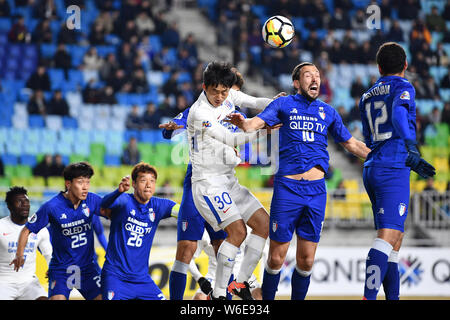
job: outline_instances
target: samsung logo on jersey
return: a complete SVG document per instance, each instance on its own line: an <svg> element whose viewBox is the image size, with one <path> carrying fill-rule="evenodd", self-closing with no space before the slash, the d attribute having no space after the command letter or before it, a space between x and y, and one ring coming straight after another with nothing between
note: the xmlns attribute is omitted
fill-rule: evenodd
<svg viewBox="0 0 450 320"><path fill-rule="evenodd" d="M390 90L390 85L379 85L363 95L363 100L365 100L373 96L380 95L385 95L389 94Z"/></svg>

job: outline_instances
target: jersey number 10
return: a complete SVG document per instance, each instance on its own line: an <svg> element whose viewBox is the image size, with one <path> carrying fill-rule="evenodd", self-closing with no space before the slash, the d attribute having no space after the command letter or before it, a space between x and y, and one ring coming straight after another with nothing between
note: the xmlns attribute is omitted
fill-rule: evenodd
<svg viewBox="0 0 450 320"><path fill-rule="evenodd" d="M381 114L376 117L373 122L371 111L371 102L366 103L365 106L366 114L368 121L373 141L376 142L383 141L388 139L392 137L392 132L388 132L380 133L379 130L379 126L387 122L388 120L388 116L387 109L386 105L384 101L373 101L374 110L381 109Z"/></svg>

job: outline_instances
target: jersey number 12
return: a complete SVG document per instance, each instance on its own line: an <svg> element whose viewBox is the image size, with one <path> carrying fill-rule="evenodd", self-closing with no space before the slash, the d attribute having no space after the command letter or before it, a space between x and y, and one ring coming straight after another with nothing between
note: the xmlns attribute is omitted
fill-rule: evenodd
<svg viewBox="0 0 450 320"><path fill-rule="evenodd" d="M386 105L384 101L373 101L374 110L381 109L381 114L376 117L373 122L371 111L371 102L366 103L365 106L366 114L368 121L373 141L376 142L383 141L388 139L392 137L392 132L388 132L380 133L379 130L379 126L387 122L388 120L388 116L387 109Z"/></svg>

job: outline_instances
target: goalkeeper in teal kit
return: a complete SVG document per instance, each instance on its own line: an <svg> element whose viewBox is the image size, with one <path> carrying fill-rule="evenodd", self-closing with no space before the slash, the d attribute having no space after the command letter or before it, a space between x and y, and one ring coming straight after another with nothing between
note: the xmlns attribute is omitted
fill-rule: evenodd
<svg viewBox="0 0 450 320"><path fill-rule="evenodd" d="M406 54L401 46L391 41L380 46L376 58L381 76L375 84L362 96L359 106L363 127L363 132L367 145L371 150L364 164L363 178L365 187L371 201L377 236L368 254L366 265L366 277L364 291L364 299L371 300L376 298L379 289L382 283L386 294L386 299L399 300L399 286L398 253L403 238L404 224L408 211L410 187L410 170L414 171L424 178L432 177L435 173L435 169L421 157L416 145L416 118L415 91L413 87L404 76L407 67Z"/></svg>

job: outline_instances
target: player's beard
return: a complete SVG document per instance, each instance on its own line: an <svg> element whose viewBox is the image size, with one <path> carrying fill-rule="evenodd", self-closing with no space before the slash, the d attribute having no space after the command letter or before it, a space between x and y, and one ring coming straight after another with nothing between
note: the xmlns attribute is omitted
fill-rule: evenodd
<svg viewBox="0 0 450 320"><path fill-rule="evenodd" d="M307 100L311 102L318 98L319 94L320 87L318 86L316 93L315 93L313 97L309 92L309 86L306 88L302 88L304 87L300 86L300 94L304 96Z"/></svg>

